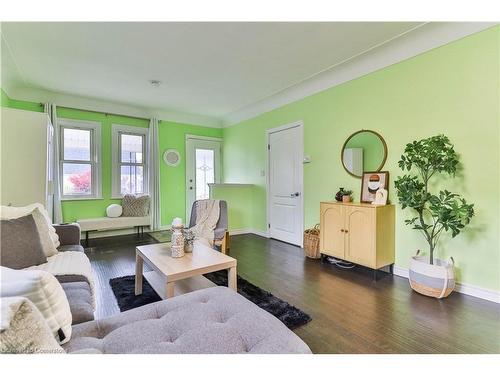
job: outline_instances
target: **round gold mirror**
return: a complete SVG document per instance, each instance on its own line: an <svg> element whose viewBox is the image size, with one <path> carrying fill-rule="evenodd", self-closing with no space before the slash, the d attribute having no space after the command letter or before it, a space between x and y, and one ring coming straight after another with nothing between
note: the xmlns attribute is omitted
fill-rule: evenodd
<svg viewBox="0 0 500 375"><path fill-rule="evenodd" d="M355 177L361 178L363 173L368 171L372 172L379 171L383 168L387 157L387 146L385 141L381 135L374 131L370 130L361 130L352 134L344 143L341 153L341 157L342 163L346 171L351 175Z"/></svg>

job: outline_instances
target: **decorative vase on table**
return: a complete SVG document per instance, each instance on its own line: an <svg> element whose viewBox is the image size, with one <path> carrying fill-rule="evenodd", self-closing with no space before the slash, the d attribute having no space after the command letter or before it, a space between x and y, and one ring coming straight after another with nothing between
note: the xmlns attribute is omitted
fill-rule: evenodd
<svg viewBox="0 0 500 375"><path fill-rule="evenodd" d="M175 218L172 224L171 248L171 256L174 258L179 258L184 256L184 240L183 227L181 219Z"/></svg>
<svg viewBox="0 0 500 375"><path fill-rule="evenodd" d="M191 253L193 252L194 242L195 237L192 231L188 229L187 229L183 231L185 244L184 249L185 253Z"/></svg>
<svg viewBox="0 0 500 375"><path fill-rule="evenodd" d="M345 194L344 189L344 188L341 187L337 193L336 192L335 199L336 201L341 202L343 200L344 192Z"/></svg>

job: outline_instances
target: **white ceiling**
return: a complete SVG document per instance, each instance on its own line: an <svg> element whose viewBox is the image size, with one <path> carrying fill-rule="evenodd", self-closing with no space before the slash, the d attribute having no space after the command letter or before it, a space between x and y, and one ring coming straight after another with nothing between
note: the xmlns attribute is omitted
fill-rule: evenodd
<svg viewBox="0 0 500 375"><path fill-rule="evenodd" d="M148 108L159 108L167 111L221 118L273 95L421 25L420 23L396 22L365 23L361 22L303 23L2 23L2 87L28 87ZM147 82L152 79L163 81L159 88L153 87Z"/></svg>

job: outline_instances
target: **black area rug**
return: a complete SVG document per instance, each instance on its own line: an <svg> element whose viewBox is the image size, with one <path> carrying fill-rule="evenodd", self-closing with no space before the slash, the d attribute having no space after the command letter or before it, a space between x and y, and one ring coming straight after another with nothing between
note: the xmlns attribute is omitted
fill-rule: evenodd
<svg viewBox="0 0 500 375"><path fill-rule="evenodd" d="M311 321L311 317L301 310L276 297L270 293L256 286L244 279L238 276L238 293L261 308L273 315L286 325L290 329L295 329ZM121 312L151 303L162 300L148 282L143 277L143 292L140 296L135 296L135 277L134 275L110 279L110 284L117 301ZM227 271L217 271L204 276L217 285L227 286Z"/></svg>
<svg viewBox="0 0 500 375"><path fill-rule="evenodd" d="M109 283L115 296L121 312L125 311L148 304L162 300L160 297L151 286L147 280L143 277L143 290L141 295L135 295L135 275L126 276L110 279Z"/></svg>

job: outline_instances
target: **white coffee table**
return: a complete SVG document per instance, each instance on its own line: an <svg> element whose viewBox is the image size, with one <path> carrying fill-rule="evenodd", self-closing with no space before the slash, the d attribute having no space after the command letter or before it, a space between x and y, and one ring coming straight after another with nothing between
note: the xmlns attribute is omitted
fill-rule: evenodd
<svg viewBox="0 0 500 375"><path fill-rule="evenodd" d="M163 243L140 246L136 247L136 259L135 292L136 295L142 294L143 275L159 295L163 298L170 298L176 295L183 294L194 290L216 286L216 285L201 275L212 272L227 269L228 271L228 287L236 291L237 287L237 261L233 258L214 250L200 242L195 242L193 252L187 253L182 258L171 258L170 243ZM144 262L154 270L149 272L143 272L143 266Z"/></svg>

